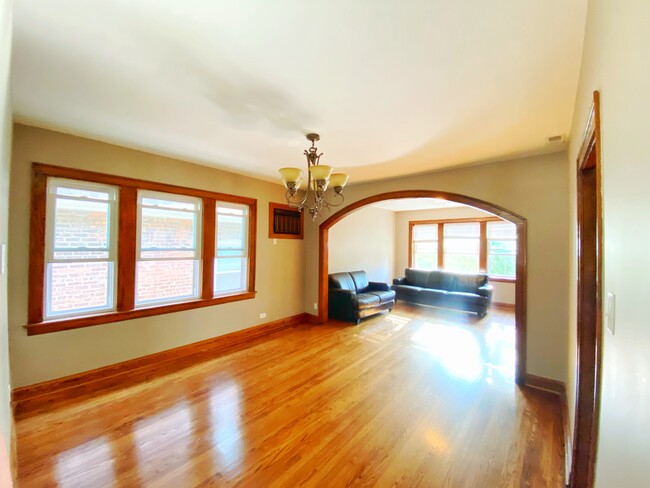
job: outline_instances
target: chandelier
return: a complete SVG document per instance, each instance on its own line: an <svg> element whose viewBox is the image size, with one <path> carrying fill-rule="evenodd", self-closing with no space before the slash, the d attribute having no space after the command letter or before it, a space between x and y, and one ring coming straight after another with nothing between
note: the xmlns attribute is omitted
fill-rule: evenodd
<svg viewBox="0 0 650 488"><path fill-rule="evenodd" d="M341 205L344 200L342 191L348 179L348 175L343 173L332 173L333 167L319 164L322 153L318 154L318 150L315 146L315 142L321 138L317 133L310 133L305 136L311 143L311 147L304 151L307 161L308 177L306 189L301 190L300 186L302 182L302 169L288 167L279 169L283 183L287 190L286 199L289 205L301 211L307 209L313 220L317 218L321 210L328 210L332 207ZM332 187L334 191L329 193L330 201L328 198L327 191L328 187Z"/></svg>

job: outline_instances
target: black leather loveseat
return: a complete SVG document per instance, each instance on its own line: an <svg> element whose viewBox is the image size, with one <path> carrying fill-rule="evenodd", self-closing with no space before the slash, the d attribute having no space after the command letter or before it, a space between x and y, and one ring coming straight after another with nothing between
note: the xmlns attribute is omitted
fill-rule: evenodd
<svg viewBox="0 0 650 488"><path fill-rule="evenodd" d="M481 318L485 316L490 305L492 296L492 286L488 284L488 276L484 274L469 274L440 271L429 271L406 268L404 278L394 279L392 288L396 293L396 298L403 301L476 313Z"/></svg>
<svg viewBox="0 0 650 488"><path fill-rule="evenodd" d="M329 274L329 316L338 320L354 322L359 325L360 319L386 310L392 310L395 303L395 292L391 290L389 284L376 282L369 282L365 271L355 271Z"/></svg>

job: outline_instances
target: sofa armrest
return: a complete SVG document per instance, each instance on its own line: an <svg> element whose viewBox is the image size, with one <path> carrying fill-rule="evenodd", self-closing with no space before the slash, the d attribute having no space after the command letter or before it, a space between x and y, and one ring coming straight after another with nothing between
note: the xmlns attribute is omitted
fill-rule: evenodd
<svg viewBox="0 0 650 488"><path fill-rule="evenodd" d="M407 284L407 281L405 277L400 277L402 278L397 278L393 279L393 284L396 285L403 285Z"/></svg>
<svg viewBox="0 0 650 488"><path fill-rule="evenodd" d="M390 291L391 289L389 284L381 282L369 282L369 285L365 291Z"/></svg>
<svg viewBox="0 0 650 488"><path fill-rule="evenodd" d="M330 317L342 320L352 320L356 318L353 310L352 301L356 296L356 292L353 290L337 289L329 289L328 310Z"/></svg>
<svg viewBox="0 0 650 488"><path fill-rule="evenodd" d="M488 284L482 286L477 289L477 294L478 294L487 298L489 303L490 302L491 302L493 291L493 286Z"/></svg>

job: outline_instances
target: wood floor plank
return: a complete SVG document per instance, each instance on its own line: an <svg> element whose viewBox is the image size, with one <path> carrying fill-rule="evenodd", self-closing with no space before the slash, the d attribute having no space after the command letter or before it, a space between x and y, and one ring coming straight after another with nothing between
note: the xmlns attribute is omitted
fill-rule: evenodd
<svg viewBox="0 0 650 488"><path fill-rule="evenodd" d="M77 401L53 402L36 414L18 418L17 427L19 487L285 487L391 486L462 487L561 487L564 465L560 400L550 393L518 388L514 383L514 317L512 311L494 308L482 321L462 313L398 304L391 314L366 319L358 326L331 321L323 325L303 324L217 357L200 356L199 363L172 372L167 365L157 376L154 370L140 381Z"/></svg>

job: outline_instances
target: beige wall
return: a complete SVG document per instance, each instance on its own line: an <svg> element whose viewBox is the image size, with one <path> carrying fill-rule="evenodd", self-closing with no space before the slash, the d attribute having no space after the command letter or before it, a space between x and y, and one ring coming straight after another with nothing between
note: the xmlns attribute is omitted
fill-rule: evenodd
<svg viewBox="0 0 650 488"><path fill-rule="evenodd" d="M11 10L12 6L11 0L7 0L0 3L0 247L8 244L8 208L9 180L10 168L12 117L9 82L10 78L10 65L12 18ZM8 342L7 281L7 273L0 274L0 436L0 484L7 483L8 466L6 452L6 446L10 446L11 428L11 416L9 392L11 387Z"/></svg>
<svg viewBox="0 0 650 488"><path fill-rule="evenodd" d="M337 223L329 231L329 273L362 269L366 271L370 280L391 283L393 278L395 233L395 213L389 210L371 207L366 207Z"/></svg>
<svg viewBox="0 0 650 488"><path fill-rule="evenodd" d="M9 322L13 386L22 386L87 370L194 342L277 319L301 313L303 301L302 280L303 241L279 239L275 245L268 238L268 201L283 202L284 190L278 185L209 168L51 131L20 125L14 125L14 146L11 172L10 217ZM255 299L105 325L29 337L23 328L26 322L29 228L30 165L32 161L79 168L101 172L256 198L258 206L257 259L256 285L257 295ZM268 313L265 319L258 318L261 312Z"/></svg>
<svg viewBox="0 0 650 488"><path fill-rule="evenodd" d="M348 186L345 191L347 204L384 192L408 189L440 190L457 193L481 199L506 208L528 218L528 338L527 349L529 373L559 380L565 380L567 355L566 341L567 333L568 201L564 196L568 191L568 181L566 153L557 153L549 155L512 160L464 168ZM318 222L306 225L305 242L305 311L311 311L318 294Z"/></svg>
<svg viewBox="0 0 650 488"><path fill-rule="evenodd" d="M616 295L616 325L615 336L604 330L603 374L600 427L596 481L597 487L647 487L650 479L650 466L647 461L650 448L650 333L647 302L650 285L650 225L647 220L650 209L650 160L648 147L650 67L648 55L650 51L650 2L643 0L591 0L589 6L582 66L569 151L571 202L575 202L575 162L591 104L593 90L600 90L602 113L602 155L604 242L604 293L611 292ZM573 386L575 367L575 275L576 263L574 258L571 264L570 350L567 384ZM575 241L575 205L571 208L572 226L571 243ZM570 254L575 257L575 246Z"/></svg>

